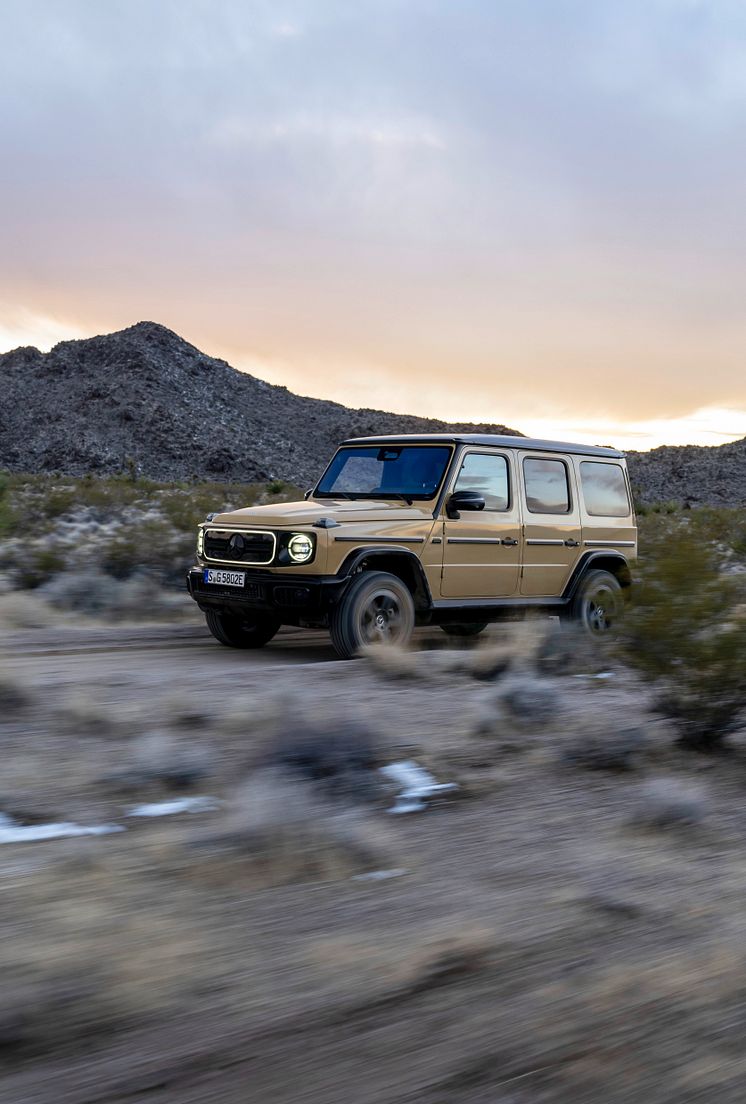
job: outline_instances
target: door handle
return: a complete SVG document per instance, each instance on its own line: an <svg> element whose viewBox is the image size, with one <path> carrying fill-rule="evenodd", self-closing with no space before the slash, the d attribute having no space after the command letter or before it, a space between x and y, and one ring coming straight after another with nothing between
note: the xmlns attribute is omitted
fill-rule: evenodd
<svg viewBox="0 0 746 1104"><path fill-rule="evenodd" d="M579 547L580 543L579 541L573 539L569 539L564 541L564 545L570 548Z"/></svg>
<svg viewBox="0 0 746 1104"><path fill-rule="evenodd" d="M503 538L501 542L503 546L514 546L519 543L517 539L509 538Z"/></svg>

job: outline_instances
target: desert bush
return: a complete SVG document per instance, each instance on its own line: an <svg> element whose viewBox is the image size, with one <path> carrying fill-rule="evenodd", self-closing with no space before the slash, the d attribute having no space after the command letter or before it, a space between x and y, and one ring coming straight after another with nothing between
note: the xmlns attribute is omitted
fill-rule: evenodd
<svg viewBox="0 0 746 1104"><path fill-rule="evenodd" d="M291 730L276 741L269 756L269 765L278 766L288 773L310 781L335 796L349 796L356 800L379 795L373 772L381 756L371 733L364 727L354 722L338 722L319 727L306 723L301 731Z"/></svg>
<svg viewBox="0 0 746 1104"><path fill-rule="evenodd" d="M5 472L0 471L0 537L11 530L13 522L13 513L10 502L9 492L10 482L8 476Z"/></svg>
<svg viewBox="0 0 746 1104"><path fill-rule="evenodd" d="M30 704L31 694L27 686L16 677L7 672L0 671L0 717L6 717L23 711Z"/></svg>
<svg viewBox="0 0 746 1104"><path fill-rule="evenodd" d="M702 789L672 778L661 778L649 781L641 787L633 804L629 817L629 822L640 827L659 828L671 828L683 825L697 825L704 820L708 810L708 802Z"/></svg>
<svg viewBox="0 0 746 1104"><path fill-rule="evenodd" d="M100 701L94 698L86 689L78 688L70 692L63 700L58 703L53 711L54 727L73 736L97 736L107 738L115 729L115 718L112 712Z"/></svg>
<svg viewBox="0 0 746 1104"><path fill-rule="evenodd" d="M371 819L328 803L307 783L278 767L267 767L256 772L231 795L224 816L214 829L199 830L188 846L190 872L214 884L234 884L247 880L251 885L264 887L301 882L344 879L359 873L399 865L392 862L385 831Z"/></svg>
<svg viewBox="0 0 746 1104"><path fill-rule="evenodd" d="M109 576L123 581L146 572L160 581L181 587L185 568L193 561L197 525L208 514L252 505L267 498L267 487L262 484L180 483L158 483L141 476L131 468L118 475L73 477L56 474L0 474L0 534L6 565L16 585L28 590L44 585L66 569L95 566ZM278 481L274 500L299 497L298 489ZM23 519L24 546L9 539L19 518Z"/></svg>
<svg viewBox="0 0 746 1104"><path fill-rule="evenodd" d="M648 748L648 739L644 730L634 725L623 725L616 730L612 725L600 723L586 714L577 729L563 747L561 757L567 765L589 770L610 771L629 771L637 768Z"/></svg>
<svg viewBox="0 0 746 1104"><path fill-rule="evenodd" d="M18 630L47 628L56 622L58 615L42 600L35 594L17 592L0 596L0 630Z"/></svg>
<svg viewBox="0 0 746 1104"><path fill-rule="evenodd" d="M746 619L737 612L743 597L743 585L737 576L724 574L725 551L720 545L703 537L699 524L661 524L646 533L645 549L633 609L627 618L621 644L625 660L656 686L656 707L676 723L682 744L704 750L716 748L728 734L740 728L746 697Z"/></svg>
<svg viewBox="0 0 746 1104"><path fill-rule="evenodd" d="M18 565L17 570L18 581L23 589L34 589L41 586L61 571L65 565L65 555L61 548L52 545L48 547L38 547L30 550L23 557Z"/></svg>

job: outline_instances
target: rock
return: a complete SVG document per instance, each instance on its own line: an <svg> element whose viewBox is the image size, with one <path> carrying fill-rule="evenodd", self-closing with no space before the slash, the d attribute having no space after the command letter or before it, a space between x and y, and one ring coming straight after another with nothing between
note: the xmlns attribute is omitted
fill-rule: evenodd
<svg viewBox="0 0 746 1104"><path fill-rule="evenodd" d="M494 700L495 704L505 717L521 727L541 727L556 719L560 704L560 698L554 688L539 680L527 677L512 679L501 687Z"/></svg>
<svg viewBox="0 0 746 1104"><path fill-rule="evenodd" d="M602 731L582 731L572 738L562 749L562 758L566 764L593 770L625 771L634 769L640 765L640 761L650 744L644 730L638 727L631 726L616 730L606 728Z"/></svg>
<svg viewBox="0 0 746 1104"><path fill-rule="evenodd" d="M637 800L630 817L630 822L639 826L667 829L683 826L692 826L701 824L706 817L708 804L705 792L700 788L673 778L659 778L646 783L639 790Z"/></svg>

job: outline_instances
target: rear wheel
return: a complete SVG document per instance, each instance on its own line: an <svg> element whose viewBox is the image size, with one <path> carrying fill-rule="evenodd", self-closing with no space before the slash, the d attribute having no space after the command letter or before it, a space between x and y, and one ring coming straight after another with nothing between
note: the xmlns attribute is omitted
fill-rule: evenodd
<svg viewBox="0 0 746 1104"><path fill-rule="evenodd" d="M409 589L397 576L382 572L364 572L353 579L331 617L330 632L333 646L341 658L354 658L363 646L376 644L391 644L406 645L411 637L415 622L414 604Z"/></svg>
<svg viewBox="0 0 746 1104"><path fill-rule="evenodd" d="M624 611L624 600L621 586L615 576L603 570L592 570L583 577L571 606L568 619L580 624L588 634L594 637L602 637L612 635L618 626Z"/></svg>
<svg viewBox="0 0 746 1104"><path fill-rule="evenodd" d="M439 627L449 636L460 638L466 638L475 637L482 633L488 626L488 623L478 623L463 623L443 624Z"/></svg>
<svg viewBox="0 0 746 1104"><path fill-rule="evenodd" d="M217 610L208 610L205 614L207 625L213 637L223 645L236 648L260 648L275 636L281 623L272 615L263 611L249 612L241 616Z"/></svg>

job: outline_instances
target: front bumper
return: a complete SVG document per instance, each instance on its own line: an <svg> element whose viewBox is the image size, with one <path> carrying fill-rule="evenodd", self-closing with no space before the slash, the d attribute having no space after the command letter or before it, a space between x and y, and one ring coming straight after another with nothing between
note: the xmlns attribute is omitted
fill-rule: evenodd
<svg viewBox="0 0 746 1104"><path fill-rule="evenodd" d="M331 607L335 605L349 580L335 576L320 576L277 574L259 570L245 569L246 580L243 588L204 583L204 568L195 565L187 572L186 583L189 594L203 610L219 608L239 612L248 608L272 611L290 624L299 619L323 618Z"/></svg>

